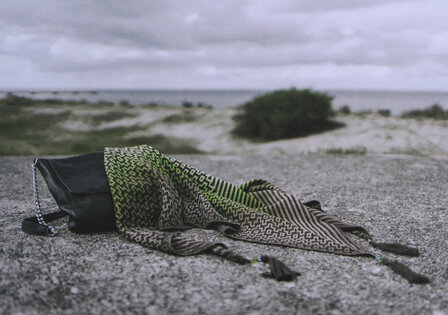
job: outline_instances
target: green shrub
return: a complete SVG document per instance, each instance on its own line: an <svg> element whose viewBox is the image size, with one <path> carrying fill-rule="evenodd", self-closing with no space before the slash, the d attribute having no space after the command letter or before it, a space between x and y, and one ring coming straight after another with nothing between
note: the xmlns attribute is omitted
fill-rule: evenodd
<svg viewBox="0 0 448 315"><path fill-rule="evenodd" d="M8 92L4 98L2 99L0 99L0 103L9 106L26 106L33 105L33 100L28 98L17 96L15 94Z"/></svg>
<svg viewBox="0 0 448 315"><path fill-rule="evenodd" d="M328 119L334 115L331 104L332 96L325 93L315 92L308 89L300 90L293 88L288 90L279 90L256 97L252 100L242 105L240 111L233 117L236 124L234 131L235 135L261 140L274 140L305 136L310 134L317 133L341 127L344 124Z"/></svg>
<svg viewBox="0 0 448 315"><path fill-rule="evenodd" d="M362 146L357 146L359 147L349 148L351 149L334 148L330 148L324 151L325 153L330 154L334 154L347 155L351 154L356 155L363 155L367 153L367 149L366 148Z"/></svg>
<svg viewBox="0 0 448 315"><path fill-rule="evenodd" d="M131 105L128 100L121 100L119 103L120 106L125 107L131 107Z"/></svg>
<svg viewBox="0 0 448 315"><path fill-rule="evenodd" d="M365 118L367 116L371 115L373 113L372 110L368 109L366 110L362 110L355 112L354 111L354 115L355 115L361 118Z"/></svg>
<svg viewBox="0 0 448 315"><path fill-rule="evenodd" d="M173 114L166 117L161 120L162 123L178 124L181 123L190 123L196 121L199 117L192 112L188 111L185 111L179 114Z"/></svg>
<svg viewBox="0 0 448 315"><path fill-rule="evenodd" d="M184 101L182 104L182 107L187 108L191 108L195 105L194 104L188 101Z"/></svg>
<svg viewBox="0 0 448 315"><path fill-rule="evenodd" d="M37 99L18 96L12 93L8 92L5 97L0 99L0 105L21 107L40 106L52 106L69 105L73 106L78 105L89 105L94 104L98 106L110 106L115 105L110 102L100 101L93 103L89 103L87 100L83 99L79 101L75 100L64 100L55 98L43 99Z"/></svg>
<svg viewBox="0 0 448 315"><path fill-rule="evenodd" d="M388 109L380 109L376 112L380 115L384 117L390 117L391 115L391 111Z"/></svg>
<svg viewBox="0 0 448 315"><path fill-rule="evenodd" d="M430 107L422 110L413 110L404 112L402 116L404 118L429 118L441 120L448 120L448 110L444 110L439 104L434 104Z"/></svg>
<svg viewBox="0 0 448 315"><path fill-rule="evenodd" d="M137 116L138 114L137 113L133 113L126 111L115 110L111 110L101 114L91 116L92 123L95 125L101 124L101 123L114 121L127 118L132 118Z"/></svg>
<svg viewBox="0 0 448 315"><path fill-rule="evenodd" d="M351 114L351 110L349 106L347 105L343 105L345 106L342 106L339 110L340 113L346 115L347 115Z"/></svg>

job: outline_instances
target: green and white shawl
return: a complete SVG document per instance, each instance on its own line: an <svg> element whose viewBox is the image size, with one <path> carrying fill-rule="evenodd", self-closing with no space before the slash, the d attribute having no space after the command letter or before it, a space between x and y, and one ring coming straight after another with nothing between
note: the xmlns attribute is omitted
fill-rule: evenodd
<svg viewBox="0 0 448 315"><path fill-rule="evenodd" d="M172 158L165 156L149 145L127 148L105 148L105 167L115 207L117 228L131 239L152 248L179 255L197 254L214 245L186 239L168 231L195 228L215 229L231 238L260 243L288 246L347 255L359 255L363 251L341 230L348 227L357 228L345 224L319 210L310 208L301 203L298 199L263 180L254 180L237 186L216 178Z"/></svg>
<svg viewBox="0 0 448 315"><path fill-rule="evenodd" d="M127 148L106 148L104 152L105 168L114 204L118 230L130 239L151 248L178 255L193 255L209 251L222 256L226 248L224 244L188 239L178 231L192 228L215 229L229 238L266 244L279 245L345 255L369 255L344 233L351 232L371 241L369 234L362 227L346 224L316 208L312 208L302 203L294 196L285 192L264 180L253 180L240 185L234 185L209 175L186 164L166 156L149 146L139 146Z"/></svg>

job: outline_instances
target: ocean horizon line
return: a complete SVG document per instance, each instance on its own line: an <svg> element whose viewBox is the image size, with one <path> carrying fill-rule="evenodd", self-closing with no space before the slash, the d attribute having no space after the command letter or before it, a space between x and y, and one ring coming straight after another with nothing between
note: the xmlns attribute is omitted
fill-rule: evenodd
<svg viewBox="0 0 448 315"><path fill-rule="evenodd" d="M201 90L195 89L95 89L82 90L78 89L68 90L58 90L54 89L42 90L0 90L0 98L5 97L9 91L18 96L41 100L48 99L59 99L65 101L84 101L92 103L101 102L109 102L115 104L123 104L140 105L154 103L179 106L187 102L217 108L237 107L251 100L256 97L276 90L250 89L233 89L221 90L205 89ZM437 104L448 110L448 91L419 91L391 90L359 90L349 89L319 90L313 89L318 92L327 93L333 97L333 108L340 108L348 106L355 111L389 109L392 113L396 114L409 110L425 108Z"/></svg>
<svg viewBox="0 0 448 315"><path fill-rule="evenodd" d="M217 92L240 92L248 91L270 92L278 90L286 90L291 88L302 89L308 89L320 92L367 92L392 92L415 93L448 93L448 90L430 89L408 89L386 88L382 89L376 88L323 88L301 87L296 87L293 86L285 88L275 88L271 89L265 88L16 88L12 87L8 88L4 88L0 87L0 93L17 92L41 92L45 93L58 92L102 92L100 91L109 92L137 92L160 91L172 92L183 91L202 92L206 91Z"/></svg>

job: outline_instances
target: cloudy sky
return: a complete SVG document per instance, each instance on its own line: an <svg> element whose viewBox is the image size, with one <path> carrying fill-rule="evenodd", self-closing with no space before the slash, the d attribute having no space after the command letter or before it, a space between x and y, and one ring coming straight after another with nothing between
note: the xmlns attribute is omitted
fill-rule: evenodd
<svg viewBox="0 0 448 315"><path fill-rule="evenodd" d="M287 88L292 86L331 89L365 89L448 90L448 0L408 0L402 1L384 0L251 0L220 1L118 0L0 0L0 89L15 88L63 88L78 89L127 88L260 89Z"/></svg>

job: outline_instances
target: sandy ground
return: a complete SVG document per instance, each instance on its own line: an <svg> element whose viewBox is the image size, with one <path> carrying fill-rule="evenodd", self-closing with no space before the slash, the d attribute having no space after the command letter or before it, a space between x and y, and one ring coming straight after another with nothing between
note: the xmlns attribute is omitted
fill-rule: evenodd
<svg viewBox="0 0 448 315"><path fill-rule="evenodd" d="M0 157L0 314L11 314L265 314L448 314L448 211L448 157L425 157L406 155L282 155L217 156L213 155L181 156L177 157L221 178L237 183L253 178L265 178L304 200L321 199L325 211L342 219L366 227L377 240L389 242L393 241L418 246L422 257L410 258L387 255L405 263L415 270L430 277L432 282L425 286L412 285L383 266L367 258L348 257L281 247L260 245L227 239L212 231L192 230L186 233L196 238L220 240L237 252L249 257L261 254L268 254L280 258L288 265L303 274L293 283L281 283L260 277L263 266L239 266L212 256L176 257L148 249L129 242L116 233L81 235L70 233L64 221L55 225L61 234L54 238L24 235L20 230L20 219L33 213L30 165L33 157ZM57 209L40 177L42 206L49 212Z"/></svg>
<svg viewBox="0 0 448 315"><path fill-rule="evenodd" d="M311 136L301 139L295 139L284 141L278 141L259 145L252 151L255 153L290 153L299 154L304 153L325 152L336 149L360 151L365 150L369 153L400 154L433 155L448 155L448 122L444 122L431 120L425 120L403 119L395 117L383 117L375 114L371 114L364 117L352 116L341 116L336 119L345 123L346 127L333 131Z"/></svg>
<svg viewBox="0 0 448 315"><path fill-rule="evenodd" d="M384 117L374 113L362 116L350 115L336 117L347 126L337 130L302 138L264 143L255 143L233 137L231 133L234 126L232 118L236 110L229 107L229 109L217 109L212 111L204 109L192 109L189 114L192 121L169 123L161 123L160 119L168 117L169 115L186 113L181 109L176 109L148 111L142 111L138 117L116 121L106 124L107 127L124 125L129 126L135 124L147 126L145 131L140 131L132 136L138 136L144 134L157 134L189 140L200 150L212 154L299 154L322 153L336 150L388 154L435 155L448 155L448 122L444 121L405 119L394 117Z"/></svg>
<svg viewBox="0 0 448 315"><path fill-rule="evenodd" d="M158 106L150 108L136 107L121 107L117 106L94 108L94 105L87 107L73 107L61 105L62 108L33 107L28 110L42 113L70 111L72 115L68 120L59 123L62 130L75 131L102 130L110 128L138 126L138 130L122 135L124 139L138 138L159 135L183 141L205 153L221 155L274 154L307 154L335 152L345 154L350 153L361 154L365 153L400 154L427 156L448 156L448 121L440 121L429 119L403 119L397 116L384 117L376 113L364 114L338 115L335 119L344 123L345 127L331 131L306 137L272 142L257 143L233 136L234 123L232 119L236 112L236 108L215 109L170 107ZM125 114L115 120L92 124L89 119L93 116L109 115L112 111Z"/></svg>

